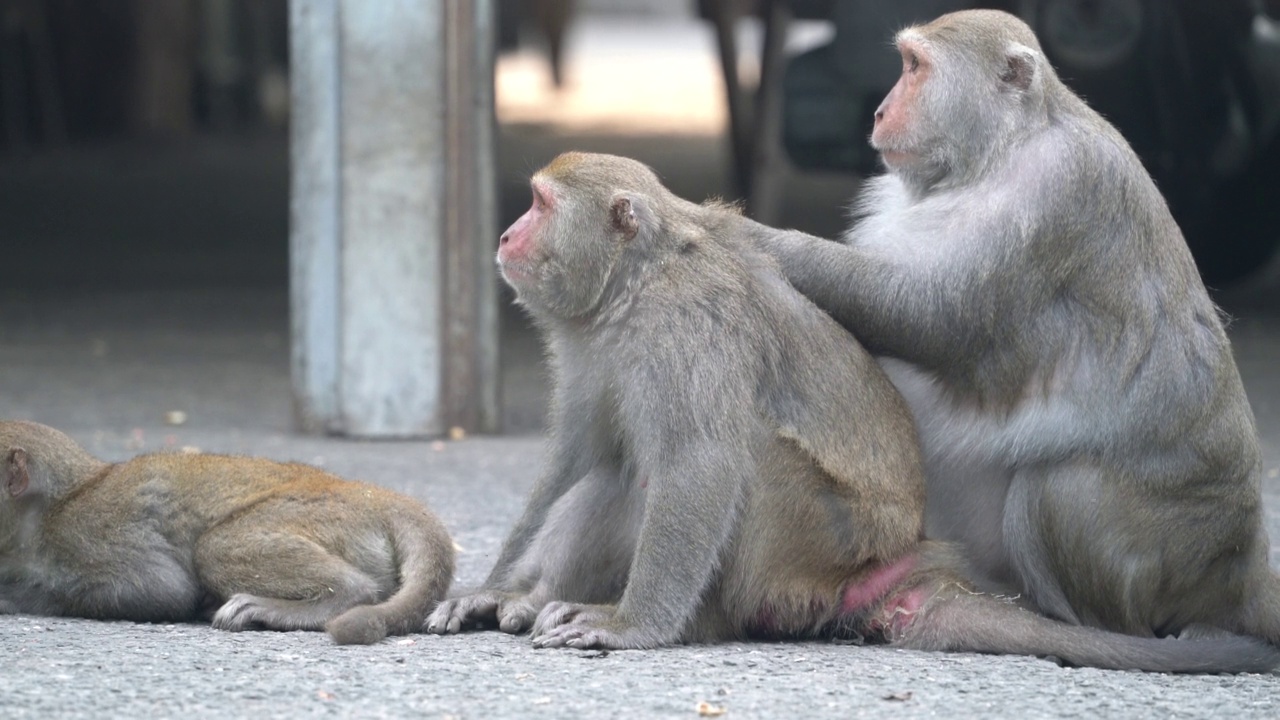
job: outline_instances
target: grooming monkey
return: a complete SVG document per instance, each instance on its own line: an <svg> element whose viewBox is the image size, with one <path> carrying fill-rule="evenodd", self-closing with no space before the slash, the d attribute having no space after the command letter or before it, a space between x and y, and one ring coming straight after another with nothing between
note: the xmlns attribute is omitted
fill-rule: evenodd
<svg viewBox="0 0 1280 720"><path fill-rule="evenodd" d="M1211 627L1280 642L1280 581L1270 567L1260 499L1260 455L1254 423L1224 329L1165 201L1121 135L1058 80L1030 28L1010 14L967 10L897 34L903 74L876 112L872 142L890 172L867 183L844 246L795 233L775 232L761 238L792 284L856 335L883 365L912 408L923 446L928 487L928 535L962 543L987 588L1004 588L1053 618L1143 636L1166 636Z"/></svg>
<svg viewBox="0 0 1280 720"><path fill-rule="evenodd" d="M885 640L910 648L1055 655L1078 665L1172 671L1258 671L1276 665L1280 651L1254 639L1229 636L1193 642L1132 637L1059 623L967 586L949 546L922 541L924 474L909 410L871 357L837 324L788 285L769 256L755 249L755 236L767 231L726 207L688 203L667 191L649 168L623 157L563 154L532 178L533 206L502 235L498 257L502 272L545 335L556 375L549 464L481 590L440 604L427 623L429 632L446 633L481 624L532 634L535 647L649 648L683 641L838 636Z"/></svg>
<svg viewBox="0 0 1280 720"><path fill-rule="evenodd" d="M326 630L339 644L374 643L389 635L418 632L431 609L446 593L454 568L454 548L442 523L420 503L376 486L347 481L307 465L252 458L197 454L154 454L111 465L92 457L66 434L33 422L0 423L0 612L159 622L208 619L219 629Z"/></svg>

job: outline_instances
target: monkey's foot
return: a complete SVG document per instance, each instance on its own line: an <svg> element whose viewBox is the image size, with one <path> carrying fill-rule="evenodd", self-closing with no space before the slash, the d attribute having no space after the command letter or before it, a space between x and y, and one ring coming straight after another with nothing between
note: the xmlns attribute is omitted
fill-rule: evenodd
<svg viewBox="0 0 1280 720"><path fill-rule="evenodd" d="M324 622L342 608L325 603L309 603L261 597L247 593L237 593L229 598L213 615L212 626L216 629L232 631L262 629L286 631L293 630L321 630Z"/></svg>
<svg viewBox="0 0 1280 720"><path fill-rule="evenodd" d="M513 634L524 632L532 626L540 608L545 604L532 595L489 590L442 601L427 619L423 626L426 632L437 634L454 634L465 628L497 625L501 631Z"/></svg>
<svg viewBox="0 0 1280 720"><path fill-rule="evenodd" d="M656 647L670 643L667 639L658 637L637 627L622 625L616 621L616 605L591 605L563 602L553 602L548 604L538 616L532 632L534 648L569 647L579 649L640 649Z"/></svg>

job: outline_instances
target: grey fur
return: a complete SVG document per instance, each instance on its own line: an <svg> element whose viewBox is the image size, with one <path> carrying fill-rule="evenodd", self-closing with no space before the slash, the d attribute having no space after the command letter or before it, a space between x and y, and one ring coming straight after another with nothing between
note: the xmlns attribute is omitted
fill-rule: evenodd
<svg viewBox="0 0 1280 720"><path fill-rule="evenodd" d="M1260 455L1252 416L1221 321L1163 198L1120 133L1061 83L1026 24L1003 12L972 11L949 15L898 37L927 46L936 61L924 118L956 117L933 134L918 128L912 138L930 137L925 158L869 181L843 245L788 232L763 233L757 240L777 258L790 281L876 353L912 408L923 444L928 481L927 527L931 536L964 543L986 587L1019 593L1038 610L1058 619L1144 636L1175 635L1197 623L1280 643L1280 581L1269 567L1259 491ZM1025 88L1010 88L999 76L1012 55L1032 59L1034 76ZM893 146L893 131L872 136Z"/></svg>
<svg viewBox="0 0 1280 720"><path fill-rule="evenodd" d="M550 460L482 589L441 603L426 626L438 634L495 623L506 632L532 631L535 646L638 648L752 637L866 637L922 649L1055 654L1077 664L1176 671L1264 669L1275 665L1280 654L1262 643L1232 636L1193 643L1132 638L1060 624L1025 610L1009 599L974 593L957 572L962 565L948 546L922 540L924 473L908 408L877 365L849 334L792 288L753 242L771 232L723 206L690 204L667 191L647 167L623 158L575 153L562 156L534 177L535 206L504 235L499 256L504 274L545 335L556 377Z"/></svg>

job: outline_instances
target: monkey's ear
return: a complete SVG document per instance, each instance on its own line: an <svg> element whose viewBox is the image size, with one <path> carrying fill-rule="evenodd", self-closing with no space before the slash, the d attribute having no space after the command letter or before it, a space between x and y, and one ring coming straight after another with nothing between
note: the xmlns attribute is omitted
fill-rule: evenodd
<svg viewBox="0 0 1280 720"><path fill-rule="evenodd" d="M28 460L28 453L23 448L15 448L10 451L6 460L5 475L5 487L10 497L17 497L21 495L27 490L30 480L27 464Z"/></svg>
<svg viewBox="0 0 1280 720"><path fill-rule="evenodd" d="M610 219L612 227L623 235L627 241L633 240L638 233L641 221L639 213L642 211L637 198L624 194L616 194L613 199L610 211Z"/></svg>
<svg viewBox="0 0 1280 720"><path fill-rule="evenodd" d="M623 234L627 240L633 239L638 232L639 222L632 199L625 195L619 195L614 197L611 207L610 216L612 227Z"/></svg>
<svg viewBox="0 0 1280 720"><path fill-rule="evenodd" d="M1028 90L1035 78L1037 67L1037 52L1031 48L1021 44L1013 43L1006 49L1006 68L1000 77L1001 81L1022 91Z"/></svg>

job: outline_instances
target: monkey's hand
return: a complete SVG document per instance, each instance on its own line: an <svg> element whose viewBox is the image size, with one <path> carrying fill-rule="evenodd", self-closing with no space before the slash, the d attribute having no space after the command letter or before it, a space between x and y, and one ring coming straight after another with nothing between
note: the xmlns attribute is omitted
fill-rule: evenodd
<svg viewBox="0 0 1280 720"><path fill-rule="evenodd" d="M447 599L441 602L427 619L424 625L426 632L437 634L453 634L465 629L496 626L504 632L516 634L526 631L533 625L539 611L546 603L538 600L533 593L516 593L493 590L484 590L459 598Z"/></svg>
<svg viewBox="0 0 1280 720"><path fill-rule="evenodd" d="M550 602L539 614L532 630L532 641L535 648L570 647L580 649L600 648L605 649L646 649L670 644L672 640L617 618L617 605L593 605L564 602Z"/></svg>

